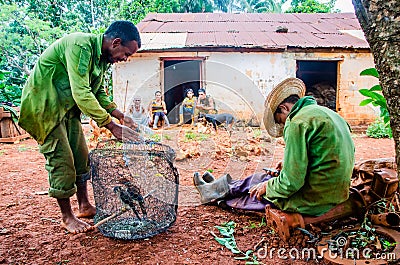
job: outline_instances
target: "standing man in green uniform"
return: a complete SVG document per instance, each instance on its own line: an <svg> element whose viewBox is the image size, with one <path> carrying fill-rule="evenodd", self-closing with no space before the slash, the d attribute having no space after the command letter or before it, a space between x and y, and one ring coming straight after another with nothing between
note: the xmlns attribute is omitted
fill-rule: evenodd
<svg viewBox="0 0 400 265"><path fill-rule="evenodd" d="M355 150L348 125L345 120L336 113L326 107L318 106L314 98L304 96L306 88L303 82L296 78L289 78L277 85L268 96L265 103L264 124L269 134L274 137L284 136L285 144L283 163L278 165L279 175L271 176L270 172L254 174L242 180L232 180L228 174L216 180L207 172L202 177L195 173L194 183L200 193L202 203L219 200L223 200L228 206L242 209L264 211L266 204L271 204L285 211L317 216L322 215L338 204L344 202L349 196L350 181L354 165L354 154Z"/></svg>
<svg viewBox="0 0 400 265"><path fill-rule="evenodd" d="M49 177L49 196L56 198L62 214L62 226L72 233L85 232L93 228L78 217L92 217L96 211L95 207L89 202L87 190L87 181L89 177L88 150L82 129L80 119L81 112L92 118L99 126L108 128L116 138L134 137L135 133L124 125L135 126L131 119L125 116L109 98L103 88L104 74L110 64L125 61L140 48L141 44L139 32L133 23L126 21L117 21L112 23L105 33L97 35L82 33L76 33L70 34L56 41L43 52L31 73L23 90L19 124L23 128L38 142L40 151L46 158L46 167ZM71 208L70 199L76 193L80 212L75 216ZM121 125L112 121L113 116L120 121Z"/></svg>

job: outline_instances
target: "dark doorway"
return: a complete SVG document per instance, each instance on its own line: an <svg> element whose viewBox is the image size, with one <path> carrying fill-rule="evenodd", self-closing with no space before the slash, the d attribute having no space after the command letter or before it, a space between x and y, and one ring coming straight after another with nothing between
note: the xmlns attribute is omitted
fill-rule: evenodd
<svg viewBox="0 0 400 265"><path fill-rule="evenodd" d="M185 96L185 90L188 88L192 88L196 97L198 96L198 89L200 88L201 66L202 60L164 60L164 98L167 108L169 121L174 124L179 122L179 107Z"/></svg>
<svg viewBox="0 0 400 265"><path fill-rule="evenodd" d="M319 105L325 106L335 111L336 111L337 80L338 61L297 61L297 66L296 77L302 79L306 86L306 95L314 96L317 101Z"/></svg>

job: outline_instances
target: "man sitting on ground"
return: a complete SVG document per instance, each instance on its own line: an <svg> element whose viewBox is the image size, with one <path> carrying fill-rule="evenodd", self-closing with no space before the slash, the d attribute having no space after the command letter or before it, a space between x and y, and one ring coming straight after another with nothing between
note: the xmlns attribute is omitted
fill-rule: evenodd
<svg viewBox="0 0 400 265"><path fill-rule="evenodd" d="M133 99L133 101L129 108L128 113L128 114L132 119L135 123L147 126L149 122L149 116L147 112L142 103L142 100L140 96L135 96Z"/></svg>
<svg viewBox="0 0 400 265"><path fill-rule="evenodd" d="M345 120L333 111L325 107L318 106L314 98L305 95L305 85L299 78L288 78L275 87L266 99L264 117L264 124L269 134L274 137L283 136L286 144L282 167L278 166L280 174L276 177L263 173L254 174L243 180L232 180L228 174L216 180L209 172L201 176L196 172L194 176L194 183L200 194L202 203L217 201L223 201L230 207L248 210L256 210L263 211L266 205L269 204L282 210L317 216L324 214L338 204L346 201L349 195L350 180L354 164L354 144L352 140L349 127Z"/></svg>
<svg viewBox="0 0 400 265"><path fill-rule="evenodd" d="M195 115L196 117L199 113L212 114L216 114L217 112L214 100L210 95L206 95L206 92L204 88L200 88L198 91L199 95L195 106L196 110Z"/></svg>
<svg viewBox="0 0 400 265"><path fill-rule="evenodd" d="M193 89L189 88L186 91L186 96L183 101L180 107L179 108L179 118L180 120L178 124L179 126L184 124L184 116L185 114L189 114L191 118L191 124L194 125L194 116L196 101L196 97L194 97Z"/></svg>

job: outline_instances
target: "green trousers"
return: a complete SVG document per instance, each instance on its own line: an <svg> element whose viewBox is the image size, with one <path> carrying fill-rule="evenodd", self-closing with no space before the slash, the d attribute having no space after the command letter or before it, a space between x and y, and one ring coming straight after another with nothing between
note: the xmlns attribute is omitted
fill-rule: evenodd
<svg viewBox="0 0 400 265"><path fill-rule="evenodd" d="M48 135L43 144L39 146L40 152L46 157L46 163L45 167L48 172L48 176L50 187L48 193L50 197L59 198L68 198L74 195L77 191L76 182L83 182L89 179L88 150L81 124L80 117L80 111L78 108L74 108L67 112L59 125Z"/></svg>

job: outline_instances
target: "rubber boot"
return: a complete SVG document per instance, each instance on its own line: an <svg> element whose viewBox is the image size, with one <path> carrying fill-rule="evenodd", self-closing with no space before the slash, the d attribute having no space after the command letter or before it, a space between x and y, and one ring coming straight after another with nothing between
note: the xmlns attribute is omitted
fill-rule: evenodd
<svg viewBox="0 0 400 265"><path fill-rule="evenodd" d="M184 121L184 117L183 114L179 114L179 121L178 126L179 126L183 125Z"/></svg>
<svg viewBox="0 0 400 265"><path fill-rule="evenodd" d="M157 115L156 114L154 118L153 129L157 129L157 122L158 124L159 116Z"/></svg>
<svg viewBox="0 0 400 265"><path fill-rule="evenodd" d="M200 176L198 172L195 172L193 179L194 184L200 195L200 199L202 204L213 202L217 200L225 198L229 193L229 184L232 180L231 175L227 174L215 180L210 173L205 176ZM211 181L212 182L206 182Z"/></svg>
<svg viewBox="0 0 400 265"><path fill-rule="evenodd" d="M202 177L205 182L210 183L214 181L215 181L215 177L208 171L205 171L202 176Z"/></svg>
<svg viewBox="0 0 400 265"><path fill-rule="evenodd" d="M167 116L165 114L164 119L166 127L166 128L170 128L170 124Z"/></svg>

